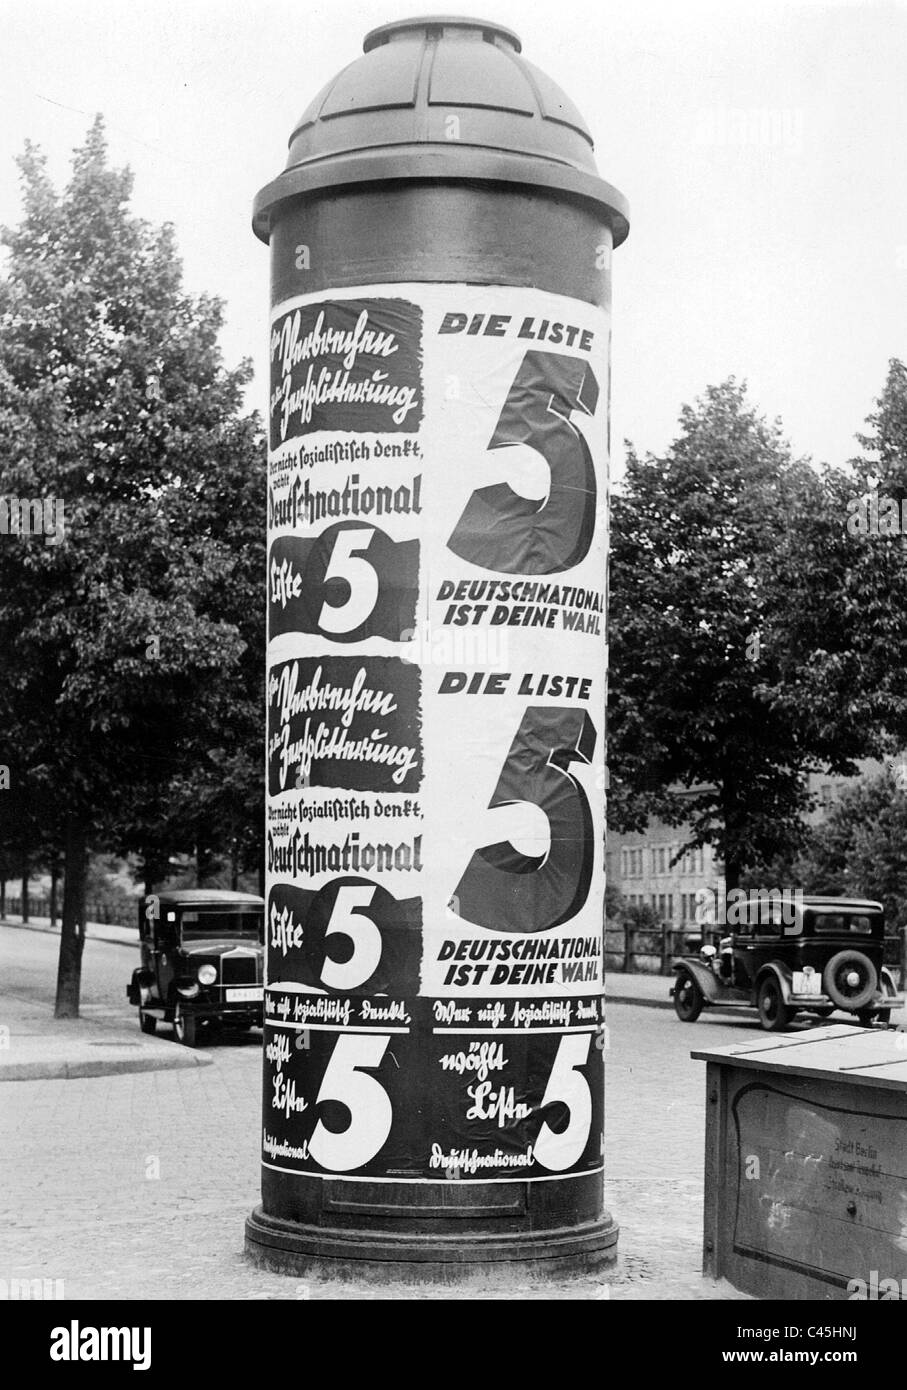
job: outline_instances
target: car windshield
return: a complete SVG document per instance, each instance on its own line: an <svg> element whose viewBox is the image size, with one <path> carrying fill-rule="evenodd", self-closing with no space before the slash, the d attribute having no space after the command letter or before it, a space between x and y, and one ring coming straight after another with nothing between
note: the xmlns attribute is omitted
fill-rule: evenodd
<svg viewBox="0 0 907 1390"><path fill-rule="evenodd" d="M871 935L874 921L878 919L866 914L839 912L814 912L807 915L816 934L855 935Z"/></svg>
<svg viewBox="0 0 907 1390"><path fill-rule="evenodd" d="M194 908L181 913L182 936L184 940L216 939L244 939L259 940L263 929L263 909L248 909Z"/></svg>

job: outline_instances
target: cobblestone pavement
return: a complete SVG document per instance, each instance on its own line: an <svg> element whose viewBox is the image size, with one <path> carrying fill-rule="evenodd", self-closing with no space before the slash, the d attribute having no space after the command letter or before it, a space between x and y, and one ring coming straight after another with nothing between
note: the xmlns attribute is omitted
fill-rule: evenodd
<svg viewBox="0 0 907 1390"><path fill-rule="evenodd" d="M458 1288L349 1285L269 1274L250 1265L242 1255L243 1221L258 1200L258 1146L261 1054L258 1034L215 1047L213 1066L198 1070L9 1083L0 1097L0 1278L63 1279L66 1298L236 1299L347 1298L664 1299L734 1297L733 1291L700 1279L704 1067L689 1059L690 1046L719 1045L751 1032L752 1025L705 1021L694 1029L680 1024L668 1012L623 1005L613 1007L609 1021L606 1199L622 1227L619 1263L606 1277L537 1284L518 1276L504 1286ZM86 955L86 996L93 1010L130 1012L119 1000L131 959L127 949L96 941ZM35 933L31 941L46 942L47 972L34 969L29 988L51 994L55 940Z"/></svg>

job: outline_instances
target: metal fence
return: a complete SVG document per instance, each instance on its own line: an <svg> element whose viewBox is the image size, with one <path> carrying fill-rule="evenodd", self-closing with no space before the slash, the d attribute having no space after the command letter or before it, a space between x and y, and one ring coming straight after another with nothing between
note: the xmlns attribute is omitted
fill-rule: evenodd
<svg viewBox="0 0 907 1390"><path fill-rule="evenodd" d="M87 903L86 909L87 921L107 925L136 926L136 910L115 902L101 902ZM27 900L27 919L51 919L51 907L49 898L29 896ZM21 896L14 896L7 894L5 900L5 916L23 919ZM57 901L56 920L60 920L62 909L62 891Z"/></svg>
<svg viewBox="0 0 907 1390"><path fill-rule="evenodd" d="M673 960L698 953L704 941L703 930L698 927L672 927L667 925L651 928L644 928L625 923L608 922L605 931L604 962L606 970L619 973L645 973L670 975ZM705 940L711 940L707 927Z"/></svg>

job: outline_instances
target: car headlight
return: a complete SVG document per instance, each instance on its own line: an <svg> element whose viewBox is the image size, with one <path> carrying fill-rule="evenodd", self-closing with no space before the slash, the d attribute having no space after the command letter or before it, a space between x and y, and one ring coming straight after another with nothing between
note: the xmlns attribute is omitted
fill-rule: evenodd
<svg viewBox="0 0 907 1390"><path fill-rule="evenodd" d="M197 973L199 983L206 986L214 984L217 978L217 971L213 964L207 963L200 966Z"/></svg>

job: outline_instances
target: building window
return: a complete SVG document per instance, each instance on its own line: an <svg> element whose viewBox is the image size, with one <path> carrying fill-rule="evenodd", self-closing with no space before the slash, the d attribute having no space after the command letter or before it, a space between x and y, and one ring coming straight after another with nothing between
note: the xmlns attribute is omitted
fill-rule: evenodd
<svg viewBox="0 0 907 1390"><path fill-rule="evenodd" d="M682 858L682 872L686 875L694 875L704 873L705 869L704 848L700 847L685 852Z"/></svg>

